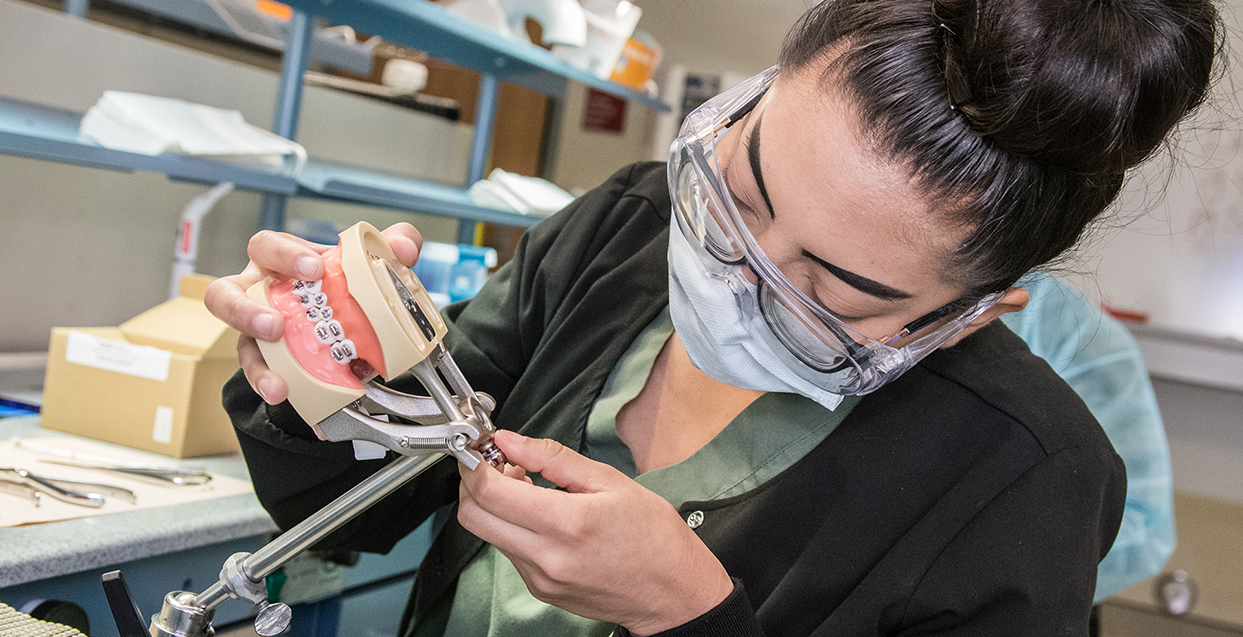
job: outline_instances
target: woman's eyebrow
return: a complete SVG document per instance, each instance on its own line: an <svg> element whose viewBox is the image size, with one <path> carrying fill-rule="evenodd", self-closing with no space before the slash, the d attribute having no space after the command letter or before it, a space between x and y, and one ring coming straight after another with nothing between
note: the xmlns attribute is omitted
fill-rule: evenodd
<svg viewBox="0 0 1243 637"><path fill-rule="evenodd" d="M752 128L751 134L747 141L747 152L749 164L761 195L770 213L770 218L775 218L775 213L764 183L760 164L759 147L760 140L759 136L762 120L762 113L760 113L755 124Z"/></svg>
<svg viewBox="0 0 1243 637"><path fill-rule="evenodd" d="M841 268L818 257L803 249L803 256L812 259L842 281L860 291L883 300L889 301L910 299L913 295Z"/></svg>
<svg viewBox="0 0 1243 637"><path fill-rule="evenodd" d="M907 299L913 295L841 268L818 257L803 249L804 256L813 260L848 285L866 294L888 301ZM770 217L775 219L775 213L763 180L759 151L760 147L760 132L762 117L762 112L754 125L746 143L748 162L761 195L770 213Z"/></svg>

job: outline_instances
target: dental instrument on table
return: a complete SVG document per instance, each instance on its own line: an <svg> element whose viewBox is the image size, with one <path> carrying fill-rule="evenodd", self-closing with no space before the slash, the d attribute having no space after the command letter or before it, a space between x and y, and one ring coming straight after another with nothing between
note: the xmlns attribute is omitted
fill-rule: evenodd
<svg viewBox="0 0 1243 637"><path fill-rule="evenodd" d="M132 491L113 485L64 479L36 474L20 468L0 468L0 484L5 492L25 496L37 507L40 503L42 494L71 504L96 508L105 505L105 496L118 498L134 504L138 500Z"/></svg>
<svg viewBox="0 0 1243 637"><path fill-rule="evenodd" d="M213 479L207 471L200 469L152 466L148 464L119 461L111 458L89 454L76 453L13 437L10 442L19 448L55 456L53 459L39 458L38 462L108 471L158 484L177 486L200 486L208 483Z"/></svg>

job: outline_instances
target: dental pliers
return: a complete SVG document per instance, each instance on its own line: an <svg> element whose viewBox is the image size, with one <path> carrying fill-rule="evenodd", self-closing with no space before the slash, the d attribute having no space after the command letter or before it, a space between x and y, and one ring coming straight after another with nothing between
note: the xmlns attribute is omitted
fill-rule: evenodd
<svg viewBox="0 0 1243 637"><path fill-rule="evenodd" d="M105 496L116 497L131 503L136 503L136 496L132 491L112 485L56 478L35 474L20 468L0 468L0 492L26 498L36 507L40 505L44 495L75 505L97 508L105 505Z"/></svg>

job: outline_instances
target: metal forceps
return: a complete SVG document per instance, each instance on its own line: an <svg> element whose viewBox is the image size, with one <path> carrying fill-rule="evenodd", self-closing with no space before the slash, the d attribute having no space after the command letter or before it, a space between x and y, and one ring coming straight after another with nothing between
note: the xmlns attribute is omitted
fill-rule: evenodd
<svg viewBox="0 0 1243 637"><path fill-rule="evenodd" d="M83 468L95 469L119 473L127 477L136 478L155 483L177 486L198 486L209 483L212 478L208 472L198 469L152 466L135 463L124 462L101 456L72 452L21 439L15 438L9 441L18 448L54 456L54 458L39 458L38 462Z"/></svg>
<svg viewBox="0 0 1243 637"><path fill-rule="evenodd" d="M205 471L198 469L187 469L156 467L119 465L84 460L62 459L40 459L40 462L54 464L107 471L121 474L127 477L137 478L152 482L175 486L198 486L206 484L212 480L212 476Z"/></svg>
<svg viewBox="0 0 1243 637"><path fill-rule="evenodd" d="M112 485L64 479L39 475L20 468L0 468L0 491L26 498L39 507L43 495L75 505L97 508L105 505L105 496L116 497L131 503L136 503L136 496L132 491Z"/></svg>

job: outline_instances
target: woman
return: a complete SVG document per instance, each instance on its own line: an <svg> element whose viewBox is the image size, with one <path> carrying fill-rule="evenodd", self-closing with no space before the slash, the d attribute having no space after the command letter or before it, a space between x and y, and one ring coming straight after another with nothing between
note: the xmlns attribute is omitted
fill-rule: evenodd
<svg viewBox="0 0 1243 637"><path fill-rule="evenodd" d="M667 164L633 165L525 235L514 258L473 301L448 308L450 351L472 385L498 399L492 420L504 430L495 439L515 468L470 472L443 463L341 530L327 544L383 552L442 505L457 505L422 566L403 622L405 634L901 635L1086 634L1096 566L1114 539L1126 492L1123 467L1082 402L994 318L1027 303L1018 277L1064 252L1118 193L1125 170L1151 154L1206 94L1218 37L1216 11L1206 0L1124 1L937 0L830 0L812 9L789 36L778 66L706 104L688 119ZM348 446L320 443L284 400L285 386L263 363L252 340L243 338L238 351L246 376L224 390L261 500L281 526L294 524L379 466L354 460ZM243 289L264 275L318 279L323 267L312 247L286 236L261 232L250 244L251 267L212 286L207 302L216 314L254 338L279 338L282 319L245 299ZM413 263L420 240L414 229L400 224L387 232L400 259Z"/></svg>

